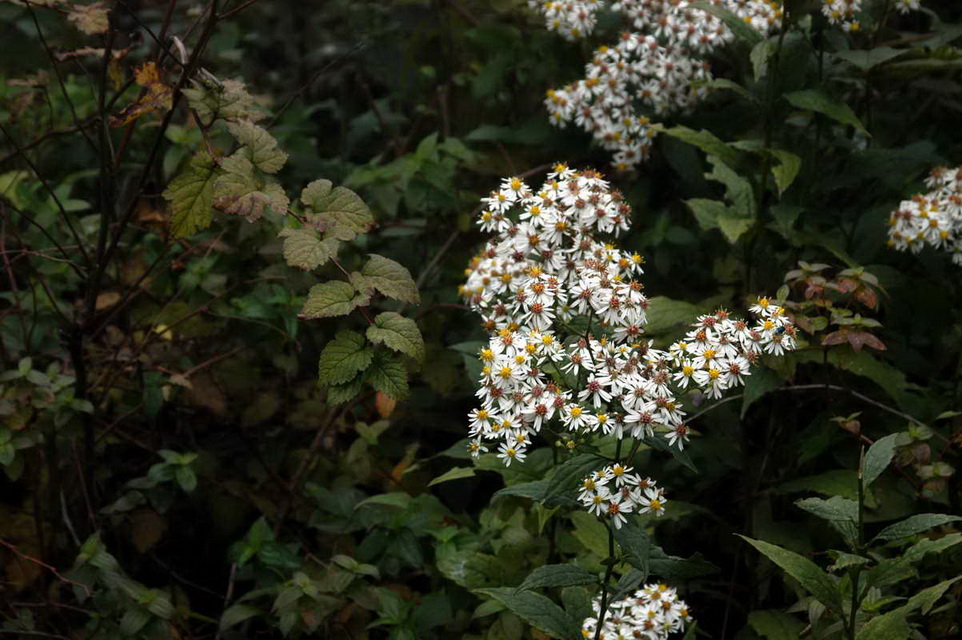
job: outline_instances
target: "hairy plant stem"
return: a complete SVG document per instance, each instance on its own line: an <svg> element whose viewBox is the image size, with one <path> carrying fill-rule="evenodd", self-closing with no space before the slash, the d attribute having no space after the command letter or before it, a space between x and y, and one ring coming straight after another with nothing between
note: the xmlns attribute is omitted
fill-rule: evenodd
<svg viewBox="0 0 962 640"><path fill-rule="evenodd" d="M616 562L614 542L614 529L612 521L607 522L608 536L608 557L605 562L607 566L604 579L602 585L602 594L596 630L594 640L601 640L601 634L607 611L609 604L610 584ZM615 460L620 463L622 442L620 438L616 444Z"/></svg>

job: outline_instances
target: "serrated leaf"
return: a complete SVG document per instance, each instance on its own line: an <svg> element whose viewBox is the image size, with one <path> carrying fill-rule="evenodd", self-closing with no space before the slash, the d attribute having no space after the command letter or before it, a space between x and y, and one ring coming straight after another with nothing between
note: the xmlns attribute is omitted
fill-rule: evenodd
<svg viewBox="0 0 962 640"><path fill-rule="evenodd" d="M349 381L371 364L374 355L372 350L366 347L364 337L354 331L342 330L337 333L336 337L325 346L320 355L318 373L321 384L342 384Z"/></svg>
<svg viewBox="0 0 962 640"><path fill-rule="evenodd" d="M892 541L918 534L929 529L954 522L962 521L962 517L940 514L920 514L912 516L885 528L876 536L874 540Z"/></svg>
<svg viewBox="0 0 962 640"><path fill-rule="evenodd" d="M275 173L283 167L288 157L286 153L278 148L277 140L265 129L249 121L244 120L227 124L227 129L242 146L239 152L244 154L254 167L266 173Z"/></svg>
<svg viewBox="0 0 962 640"><path fill-rule="evenodd" d="M171 181L163 193L163 197L171 204L171 233L176 238L186 237L211 225L212 217L214 184L218 175L217 169L211 157L205 152L200 152L192 158L188 167Z"/></svg>
<svg viewBox="0 0 962 640"><path fill-rule="evenodd" d="M340 316L348 314L356 307L366 305L369 300L364 294L356 294L354 287L350 283L339 280L314 285L310 290L300 315L303 318L309 319Z"/></svg>
<svg viewBox="0 0 962 640"><path fill-rule="evenodd" d="M559 498L569 496L576 493L576 489L585 477L591 472L603 466L603 462L596 456L591 454L578 454L557 467L553 476L548 479L549 487L545 492L543 503L547 506L554 506Z"/></svg>
<svg viewBox="0 0 962 640"><path fill-rule="evenodd" d="M894 455L896 444L899 434L893 433L878 440L870 446L865 455L863 473L863 480L864 486L868 486L882 474L890 463Z"/></svg>
<svg viewBox="0 0 962 640"><path fill-rule="evenodd" d="M854 501L838 496L834 496L828 499L814 498L808 498L796 501L796 506L829 522L841 535L850 548L854 549L857 545L857 532L858 504Z"/></svg>
<svg viewBox="0 0 962 640"><path fill-rule="evenodd" d="M200 118L209 123L216 119L221 119L231 121L244 120L255 121L260 119L264 115L255 108L254 100L242 82L231 79L219 80L217 86L208 86L193 79L193 87L183 89L182 93L187 97L190 107L195 110Z"/></svg>
<svg viewBox="0 0 962 640"><path fill-rule="evenodd" d="M321 178L307 185L301 193L301 202L310 209L316 217L318 226L330 237L334 237L346 241L353 239L356 235L364 233L373 226L374 220L369 208L357 194L344 187L333 188L333 182Z"/></svg>
<svg viewBox="0 0 962 640"><path fill-rule="evenodd" d="M428 483L428 486L432 486L446 482L475 476L475 470L471 467L455 467L435 478Z"/></svg>
<svg viewBox="0 0 962 640"><path fill-rule="evenodd" d="M403 364L394 357L381 352L377 353L366 374L366 379L377 390L397 400L401 400L407 397L408 391L407 371Z"/></svg>
<svg viewBox="0 0 962 640"><path fill-rule="evenodd" d="M341 405L353 399L359 395L363 385L363 378L359 377L345 384L329 385L327 388L327 393L326 400L329 405Z"/></svg>
<svg viewBox="0 0 962 640"><path fill-rule="evenodd" d="M950 586L962 578L962 574L922 590L911 597L906 606L912 609L920 608L923 615L927 615L936 602L943 596Z"/></svg>
<svg viewBox="0 0 962 640"><path fill-rule="evenodd" d="M376 254L370 254L369 261L365 264L360 273L366 286L373 288L389 298L412 304L419 304L420 300L416 284L407 269L395 261Z"/></svg>
<svg viewBox="0 0 962 640"><path fill-rule="evenodd" d="M789 93L784 96L788 102L797 108L821 113L833 119L842 124L851 125L863 133L868 134L864 126L849 106L843 103L839 102L818 90L811 89Z"/></svg>
<svg viewBox="0 0 962 640"><path fill-rule="evenodd" d="M756 540L739 535L741 537L797 581L818 600L827 607L840 611L840 599L839 592L835 584L829 576L810 560L796 553L761 540Z"/></svg>
<svg viewBox="0 0 962 640"><path fill-rule="evenodd" d="M235 154L222 161L221 168L225 171L214 183L214 206L228 214L242 216L251 222L257 220L268 210L283 216L289 207L289 200L278 183L260 181L253 173L254 166L248 158L239 154Z"/></svg>
<svg viewBox="0 0 962 640"><path fill-rule="evenodd" d="M478 589L477 592L491 597L502 603L512 612L528 623L555 638L568 639L572 640L579 636L580 621L576 621L551 600L539 594L528 591L519 591L506 587Z"/></svg>
<svg viewBox="0 0 962 640"><path fill-rule="evenodd" d="M735 244L739 238L751 228L752 223L751 219L732 214L728 209L724 214L717 219L718 226L730 244Z"/></svg>
<svg viewBox="0 0 962 640"><path fill-rule="evenodd" d="M284 239L283 248L283 254L286 262L291 266L308 271L315 269L325 264L336 255L339 247L339 241L334 238L321 239L314 230L306 229L284 228L278 235Z"/></svg>
<svg viewBox="0 0 962 640"><path fill-rule="evenodd" d="M802 161L800 157L793 153L783 150L770 150L771 155L775 157L780 163L771 168L780 195L791 186L798 174L801 167Z"/></svg>
<svg viewBox="0 0 962 640"><path fill-rule="evenodd" d="M861 628L855 636L856 640L906 640L912 635L906 619L908 613L903 607L876 617L872 619Z"/></svg>
<svg viewBox="0 0 962 640"><path fill-rule="evenodd" d="M871 559L862 556L834 550L828 552L836 561L828 568L832 571L837 572L855 566L864 566L872 563Z"/></svg>
<svg viewBox="0 0 962 640"><path fill-rule="evenodd" d="M516 589L521 591L545 588L593 584L598 582L598 577L595 573L574 564L554 564L536 567Z"/></svg>
<svg viewBox="0 0 962 640"><path fill-rule="evenodd" d="M385 345L391 349L409 356L419 361L424 359L424 345L423 338L414 320L406 318L395 312L384 312L375 317L374 324L367 328L367 337L371 342Z"/></svg>

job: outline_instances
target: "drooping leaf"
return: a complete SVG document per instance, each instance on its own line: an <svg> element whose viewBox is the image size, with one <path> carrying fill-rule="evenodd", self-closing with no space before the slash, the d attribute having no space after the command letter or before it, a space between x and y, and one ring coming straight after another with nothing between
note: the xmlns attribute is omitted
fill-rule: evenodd
<svg viewBox="0 0 962 640"><path fill-rule="evenodd" d="M332 385L328 385L326 400L329 405L341 405L357 397L361 391L363 386L363 378L359 376L344 384Z"/></svg>
<svg viewBox="0 0 962 640"><path fill-rule="evenodd" d="M709 155L715 156L728 166L735 166L739 160L739 152L707 130L696 131L685 126L677 126L664 130L664 133L679 139L700 149Z"/></svg>
<svg viewBox="0 0 962 640"><path fill-rule="evenodd" d="M772 167L772 173L775 179L776 185L780 194L784 193L791 185L797 176L801 167L802 161L798 155L784 150L773 149L769 151L779 163Z"/></svg>
<svg viewBox="0 0 962 640"><path fill-rule="evenodd" d="M621 528L614 530L614 537L625 553L627 561L644 575L643 580L647 578L649 570L649 558L651 546L651 541L644 529L636 520L629 520L623 524Z"/></svg>
<svg viewBox="0 0 962 640"><path fill-rule="evenodd" d="M801 632L806 625L790 614L776 610L758 610L750 613L748 619L749 625L763 640L797 640Z"/></svg>
<svg viewBox="0 0 962 640"><path fill-rule="evenodd" d="M857 534L858 506L857 502L838 496L834 496L828 499L814 498L808 498L800 500L794 503L799 507L829 522L841 535L850 548L855 549L858 538Z"/></svg>
<svg viewBox="0 0 962 640"><path fill-rule="evenodd" d="M84 33L90 35L105 34L109 29L109 11L105 6L103 2L93 2L95 3L84 5L69 5L67 13L67 19L78 29Z"/></svg>
<svg viewBox="0 0 962 640"><path fill-rule="evenodd" d="M529 591L520 591L507 587L480 589L477 592L487 595L501 602L512 612L528 623L555 638L573 640L579 636L580 624L569 616L563 609L546 597Z"/></svg>
<svg viewBox="0 0 962 640"><path fill-rule="evenodd" d="M840 610L840 599L839 592L835 584L829 576L810 560L796 553L761 540L756 540L740 535L741 537L797 581L820 602L830 609Z"/></svg>
<svg viewBox="0 0 962 640"><path fill-rule="evenodd" d="M545 492L543 501L546 506L555 506L559 499L573 494L578 486L589 473L604 465L598 457L592 454L578 454L557 467L554 475L549 478L549 487Z"/></svg>
<svg viewBox="0 0 962 640"><path fill-rule="evenodd" d="M454 480L472 477L475 475L475 470L471 467L455 467L435 478L428 483L428 486L432 486Z"/></svg>
<svg viewBox="0 0 962 640"><path fill-rule="evenodd" d="M307 229L284 228L278 235L284 239L283 248L283 254L286 262L291 266L308 271L315 269L325 264L338 253L339 241L334 238L321 239L314 230Z"/></svg>
<svg viewBox="0 0 962 640"><path fill-rule="evenodd" d="M582 567L572 564L553 564L536 567L517 588L520 591L544 588L593 584L598 582L598 575Z"/></svg>
<svg viewBox="0 0 962 640"><path fill-rule="evenodd" d="M364 306L370 301L364 294L356 292L349 282L337 280L314 285L310 290L301 312L300 317L308 319L341 316L349 313L358 306Z"/></svg>
<svg viewBox="0 0 962 640"><path fill-rule="evenodd" d="M171 207L171 233L176 238L186 237L211 225L212 218L213 198L213 188L218 172L213 160L207 153L202 151L196 154L191 160L187 168L170 182L163 195Z"/></svg>
<svg viewBox="0 0 962 640"><path fill-rule="evenodd" d="M242 146L239 152L244 154L254 167L266 173L275 173L283 167L287 159L287 154L278 147L277 140L265 129L247 120L229 123L227 127L229 131Z"/></svg>
<svg viewBox="0 0 962 640"><path fill-rule="evenodd" d="M424 342L416 323L412 320L394 312L383 312L374 319L374 324L367 328L367 337L371 342L383 344L395 351L402 353L420 361L424 359Z"/></svg>
<svg viewBox="0 0 962 640"><path fill-rule="evenodd" d="M419 304L420 300L416 284L407 269L395 261L376 254L370 254L369 259L360 272L360 278L356 286L360 289L364 287L370 287L390 298L412 304Z"/></svg>
<svg viewBox="0 0 962 640"><path fill-rule="evenodd" d="M366 347L364 337L354 331L342 330L322 350L319 361L319 381L324 384L341 384L349 381L371 364L373 357L373 350Z"/></svg>
<svg viewBox="0 0 962 640"><path fill-rule="evenodd" d="M786 100L795 107L824 114L842 124L850 125L864 133L868 133L864 126L849 106L843 103L839 102L818 90L808 89L785 94Z"/></svg>

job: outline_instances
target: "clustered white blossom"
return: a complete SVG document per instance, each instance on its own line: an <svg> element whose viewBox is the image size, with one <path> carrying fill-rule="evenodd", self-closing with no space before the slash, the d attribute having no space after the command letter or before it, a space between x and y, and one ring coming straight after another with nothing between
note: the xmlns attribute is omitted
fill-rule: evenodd
<svg viewBox="0 0 962 640"><path fill-rule="evenodd" d="M553 124L563 128L571 121L591 134L606 149L613 152L613 165L620 170L631 169L648 156L655 132L645 111L661 116L690 107L705 95L704 82L710 79L708 64L702 57L733 40L733 34L719 17L691 6L687 0L624 0L612 3L612 9L624 13L637 32L624 32L616 45L600 47L586 68L586 77L563 88L548 91L546 103ZM528 0L545 14L547 27L570 39L586 36L594 28L601 3L597 1L572 1ZM758 30L767 33L781 25L782 9L777 3L760 0L708 0L713 4L726 8Z"/></svg>
<svg viewBox="0 0 962 640"><path fill-rule="evenodd" d="M493 448L506 465L524 460L531 438L549 423L572 442L594 434L641 439L660 435L681 448L689 433L677 395L690 386L713 398L742 383L762 353L779 354L794 348L795 329L781 308L762 297L750 310L759 317L754 325L732 318L726 310L699 317L684 340L674 344L665 352L642 338L649 301L636 277L642 273L642 258L599 240L598 234L618 233L629 228L630 208L596 171L577 172L558 164L537 193L519 178L509 178L485 200L478 224L495 235L472 261L461 294L491 334L488 345L481 350L480 406L469 414L470 451L474 456ZM659 498L629 476L613 484L634 483L638 500L618 502L631 509L644 503ZM604 498L609 510L613 500Z"/></svg>
<svg viewBox="0 0 962 640"><path fill-rule="evenodd" d="M909 250L916 254L926 245L945 250L951 254L954 263L962 266L962 168L935 168L925 182L930 191L924 194L916 194L912 199L901 202L898 210L892 213L889 219L889 245L900 250Z"/></svg>
<svg viewBox="0 0 962 640"><path fill-rule="evenodd" d="M579 499L584 507L591 513L600 517L609 516L615 528L619 529L626 521L625 514L635 512L642 514L652 513L658 516L663 515L667 501L663 492L651 478L644 478L634 473L632 468L617 463L595 472L584 478Z"/></svg>
<svg viewBox="0 0 962 640"><path fill-rule="evenodd" d="M604 618L600 637L607 640L635 638L641 640L666 640L670 634L683 631L692 620L686 603L678 598L676 590L663 584L649 584L638 590L630 597L611 603ZM595 617L586 619L582 626L582 637L587 638L594 638L597 632L601 606L600 600L595 600L594 605Z"/></svg>
<svg viewBox="0 0 962 640"><path fill-rule="evenodd" d="M845 32L860 31L860 24L856 17L861 10L862 0L823 0L821 11L831 24L839 24ZM918 10L920 6L920 0L896 0L894 7L901 13L905 14L912 10Z"/></svg>

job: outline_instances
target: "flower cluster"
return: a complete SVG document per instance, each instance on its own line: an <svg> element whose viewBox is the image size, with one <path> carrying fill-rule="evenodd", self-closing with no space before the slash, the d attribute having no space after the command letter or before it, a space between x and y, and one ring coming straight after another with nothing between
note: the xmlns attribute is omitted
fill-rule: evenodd
<svg viewBox="0 0 962 640"><path fill-rule="evenodd" d="M625 514L634 512L643 514L652 513L658 516L663 515L667 501L663 492L651 478L644 478L634 473L632 468L617 463L594 472L583 479L579 500L590 513L600 517L609 517L616 528L620 529L626 520Z"/></svg>
<svg viewBox="0 0 962 640"><path fill-rule="evenodd" d="M901 250L909 250L917 254L926 244L950 252L954 263L962 265L962 166L956 169L942 168L935 169L926 180L926 186L931 190L924 194L916 194L911 200L903 201L898 210L892 213L889 219L889 245Z"/></svg>
<svg viewBox="0 0 962 640"><path fill-rule="evenodd" d="M856 17L861 10L862 0L824 0L820 10L830 23L840 25L845 32L860 31L860 24ZM905 14L912 10L918 10L920 6L920 0L896 0L894 7L901 13Z"/></svg>
<svg viewBox="0 0 962 640"><path fill-rule="evenodd" d="M707 61L701 58L734 39L731 30L717 16L691 6L687 0L624 0L613 3L612 8L625 14L637 32L623 33L617 45L600 47L586 68L585 78L560 89L549 90L546 103L553 125L564 127L571 122L589 132L606 149L613 152L613 165L620 170L631 169L648 156L655 133L645 112L661 116L690 107L705 95L704 82L710 79ZM589 34L595 23L600 2L556 2L531 0L544 13L548 27L571 39ZM780 25L782 10L776 3L759 0L710 0L714 4L726 8L757 29L767 33Z"/></svg>
<svg viewBox="0 0 962 640"><path fill-rule="evenodd" d="M536 193L518 178L509 178L487 198L478 222L483 230L495 233L480 254L473 259L460 292L469 306L480 314L491 339L481 351L480 407L470 412L470 450L475 456L494 447L505 464L523 460L532 437L550 422L576 440L595 435L647 438L660 434L672 445L682 446L689 433L678 394L695 387L710 397L718 397L724 390L741 384L762 353L779 354L794 347L795 329L781 308L762 297L751 310L760 318L751 324L735 319L723 310L699 318L684 340L663 351L642 338L649 301L636 277L642 273L642 258L600 241L597 234L619 233L629 227L630 208L596 171L577 172L559 164Z"/></svg>
<svg viewBox="0 0 962 640"><path fill-rule="evenodd" d="M679 599L675 589L663 584L649 584L638 590L630 597L611 603L608 607L602 626L600 637L608 639L623 638L636 638L646 640L666 640L670 634L683 631L692 620L685 602ZM591 639L597 636L601 604L597 599L594 603L595 617L586 619L582 625L582 637Z"/></svg>

